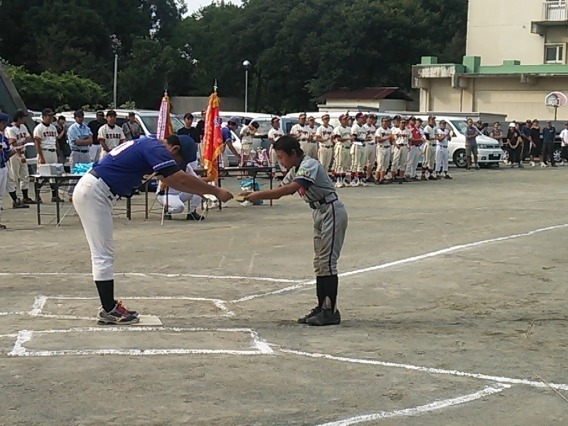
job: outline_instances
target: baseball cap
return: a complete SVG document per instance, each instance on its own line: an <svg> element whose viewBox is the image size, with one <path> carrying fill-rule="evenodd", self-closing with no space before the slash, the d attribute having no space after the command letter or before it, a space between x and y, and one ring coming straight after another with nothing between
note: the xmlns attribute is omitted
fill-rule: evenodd
<svg viewBox="0 0 568 426"><path fill-rule="evenodd" d="M330 115L326 113L327 114L322 115L321 117L322 119L329 118L330 118Z"/></svg>
<svg viewBox="0 0 568 426"><path fill-rule="evenodd" d="M429 116L428 118L429 122L431 120L435 120L436 118L436 116Z"/></svg>
<svg viewBox="0 0 568 426"><path fill-rule="evenodd" d="M399 115L395 115L393 118L393 120L400 120L402 117Z"/></svg>
<svg viewBox="0 0 568 426"><path fill-rule="evenodd" d="M7 113L0 112L0 122L5 122L3 123L8 124L10 119Z"/></svg>
<svg viewBox="0 0 568 426"><path fill-rule="evenodd" d="M417 118L416 121L421 123L424 121L420 118Z"/></svg>
<svg viewBox="0 0 568 426"><path fill-rule="evenodd" d="M308 115L305 113L300 113L298 117L300 118L305 117Z"/></svg>
<svg viewBox="0 0 568 426"><path fill-rule="evenodd" d="M259 127L259 123L255 121L254 121L250 123L250 127L251 126L256 129L260 128Z"/></svg>
<svg viewBox="0 0 568 426"><path fill-rule="evenodd" d="M42 110L42 116L45 116L54 115L54 111L50 108L46 108Z"/></svg>
<svg viewBox="0 0 568 426"><path fill-rule="evenodd" d="M84 113L83 110L78 110L74 112L74 117L84 117Z"/></svg>
<svg viewBox="0 0 568 426"><path fill-rule="evenodd" d="M512 128L510 127L516 127L516 123L512 122L511 122L508 127Z"/></svg>
<svg viewBox="0 0 568 426"><path fill-rule="evenodd" d="M280 121L280 118L278 117L274 117L271 119L271 123L273 123L277 121Z"/></svg>
<svg viewBox="0 0 568 426"><path fill-rule="evenodd" d="M446 121L442 119L440 122L440 124L443 124L441 123L446 124Z"/></svg>
<svg viewBox="0 0 568 426"><path fill-rule="evenodd" d="M365 114L361 112L360 112L356 114L355 119L363 118L366 117L366 114Z"/></svg>
<svg viewBox="0 0 568 426"><path fill-rule="evenodd" d="M128 115L130 117L135 117L135 113L133 112L129 112Z"/></svg>
<svg viewBox="0 0 568 426"><path fill-rule="evenodd" d="M342 114L339 118L340 121L349 119L349 115L347 114Z"/></svg>
<svg viewBox="0 0 568 426"><path fill-rule="evenodd" d="M110 110L106 113L106 117L116 117L117 115L117 114L114 110Z"/></svg>
<svg viewBox="0 0 568 426"><path fill-rule="evenodd" d="M416 121L416 117L412 116L407 120L410 121Z"/></svg>
<svg viewBox="0 0 568 426"><path fill-rule="evenodd" d="M102 110L97 110L96 113L96 115L104 115L104 111Z"/></svg>
<svg viewBox="0 0 568 426"><path fill-rule="evenodd" d="M242 125L241 124L241 122L240 118L236 117L232 117L227 121L230 122L231 122L237 125L238 126Z"/></svg>
<svg viewBox="0 0 568 426"><path fill-rule="evenodd" d="M26 111L19 109L14 112L12 119L13 122L16 122L18 119L23 118L29 116L29 113Z"/></svg>

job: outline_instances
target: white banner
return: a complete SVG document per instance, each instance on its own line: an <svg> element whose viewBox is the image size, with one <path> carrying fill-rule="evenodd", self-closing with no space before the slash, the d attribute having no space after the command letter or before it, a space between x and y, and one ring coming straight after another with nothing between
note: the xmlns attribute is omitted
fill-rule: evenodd
<svg viewBox="0 0 568 426"><path fill-rule="evenodd" d="M156 135L158 139L165 139L168 125L169 104L166 96L163 96L159 111L157 124L156 129Z"/></svg>

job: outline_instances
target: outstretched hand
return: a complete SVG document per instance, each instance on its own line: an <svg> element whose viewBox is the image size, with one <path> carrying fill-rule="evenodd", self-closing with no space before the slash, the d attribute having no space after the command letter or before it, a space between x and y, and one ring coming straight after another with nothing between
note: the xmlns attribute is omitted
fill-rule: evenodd
<svg viewBox="0 0 568 426"><path fill-rule="evenodd" d="M258 203L261 199L261 195L260 197L259 192L243 192L238 195L239 198L245 200L243 201L248 201L252 203Z"/></svg>
<svg viewBox="0 0 568 426"><path fill-rule="evenodd" d="M223 188L218 188L217 194L215 194L219 201L224 202L226 202L232 199L233 198L233 194L227 190Z"/></svg>

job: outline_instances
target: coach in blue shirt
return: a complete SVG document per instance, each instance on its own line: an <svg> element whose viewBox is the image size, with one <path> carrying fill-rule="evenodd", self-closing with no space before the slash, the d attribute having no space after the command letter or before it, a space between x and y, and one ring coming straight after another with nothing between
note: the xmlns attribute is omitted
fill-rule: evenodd
<svg viewBox="0 0 568 426"><path fill-rule="evenodd" d="M222 128L222 137L224 145L225 145L223 153L223 167L229 167L229 160L227 146L238 160L240 164L240 155L236 149L233 144L233 139L231 131L236 132L242 123L238 117L232 117L227 121L227 126Z"/></svg>
<svg viewBox="0 0 568 426"><path fill-rule="evenodd" d="M143 137L139 139L125 142L110 152L99 162L95 162L92 169L82 177L75 189L73 196L73 203L83 226L91 252L93 277L98 291L102 306L98 316L99 323L126 325L138 322L136 311L128 311L122 304L114 299L114 288L113 265L114 261L113 242L113 220L112 216L113 206L118 196L130 196L134 189L157 175L168 186L180 191L199 195L212 194L222 202L230 200L234 196L226 189L210 185L199 178L182 171L179 165L184 162L184 155L178 135L173 135L163 140L159 140L154 137Z"/></svg>
<svg viewBox="0 0 568 426"><path fill-rule="evenodd" d="M70 167L73 168L76 164L83 163L90 163L91 161L89 153L89 147L93 142L93 135L89 127L84 124L84 113L81 109L74 113L75 123L70 126L67 132L68 142L71 150L70 163Z"/></svg>

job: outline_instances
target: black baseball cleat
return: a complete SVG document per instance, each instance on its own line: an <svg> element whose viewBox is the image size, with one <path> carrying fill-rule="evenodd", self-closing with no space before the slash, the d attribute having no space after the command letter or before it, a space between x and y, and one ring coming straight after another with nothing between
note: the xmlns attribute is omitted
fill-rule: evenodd
<svg viewBox="0 0 568 426"><path fill-rule="evenodd" d="M444 179L448 179L449 180L453 179L451 176L446 174L444 177Z"/></svg>
<svg viewBox="0 0 568 426"><path fill-rule="evenodd" d="M321 312L321 307L317 306L311 310L307 315L303 317L298 319L297 322L300 324L307 324L307 320L312 317L316 315Z"/></svg>
<svg viewBox="0 0 568 426"><path fill-rule="evenodd" d="M428 180L432 181L436 181L438 180L435 176L431 175L428 177Z"/></svg>
<svg viewBox="0 0 568 426"><path fill-rule="evenodd" d="M29 208L29 205L23 203L21 200L17 199L17 200L13 202L13 209L24 209Z"/></svg>
<svg viewBox="0 0 568 426"><path fill-rule="evenodd" d="M427 179L425 175L422 175L420 179L422 180L420 181L427 181Z"/></svg>
<svg viewBox="0 0 568 426"><path fill-rule="evenodd" d="M186 220L197 221L202 221L205 219L204 216L200 215L195 211L193 212L188 214L186 218Z"/></svg>
<svg viewBox="0 0 568 426"><path fill-rule="evenodd" d="M164 220L171 220L173 219L171 214L169 213L165 213L164 216Z"/></svg>
<svg viewBox="0 0 568 426"><path fill-rule="evenodd" d="M317 326L337 325L341 323L341 318L339 310L334 311L331 309L327 309L323 308L319 313L308 318L306 322L308 325Z"/></svg>

